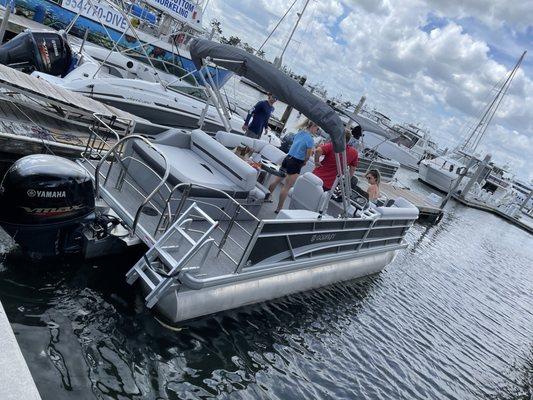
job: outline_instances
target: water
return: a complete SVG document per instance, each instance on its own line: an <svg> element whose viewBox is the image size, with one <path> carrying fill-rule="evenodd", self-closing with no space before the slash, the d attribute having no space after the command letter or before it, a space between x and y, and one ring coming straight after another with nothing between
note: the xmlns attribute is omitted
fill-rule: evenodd
<svg viewBox="0 0 533 400"><path fill-rule="evenodd" d="M124 273L139 254L87 263L73 260L51 265L39 265L14 257L4 259L0 268L0 296L29 366L43 399L191 399L215 397L237 399L364 399L530 399L533 391L533 241L530 235L492 215L450 202L444 220L437 226L416 224L407 235L409 246L379 275L259 305L233 310L185 324L177 331L163 328L143 306L137 294L123 282ZM409 173L402 173L401 180L424 191ZM0 251L6 252L7 241L2 239Z"/></svg>

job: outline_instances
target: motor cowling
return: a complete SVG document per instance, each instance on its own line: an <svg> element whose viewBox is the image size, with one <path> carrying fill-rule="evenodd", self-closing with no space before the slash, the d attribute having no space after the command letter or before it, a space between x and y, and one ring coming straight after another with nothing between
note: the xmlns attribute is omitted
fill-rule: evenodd
<svg viewBox="0 0 533 400"><path fill-rule="evenodd" d="M25 250L45 255L54 255L71 252L75 247L73 234L88 217L94 213L95 204L93 184L90 175L80 166L74 162L57 156L37 154L25 157L16 161L6 173L3 179L0 189L0 223Z"/></svg>
<svg viewBox="0 0 533 400"><path fill-rule="evenodd" d="M71 65L72 59L72 53L68 42L64 36L55 32L39 32L25 31L12 39L8 42L0 46L0 63L14 68L26 70L30 72L36 70L48 74L56 76L64 76L68 71Z"/></svg>

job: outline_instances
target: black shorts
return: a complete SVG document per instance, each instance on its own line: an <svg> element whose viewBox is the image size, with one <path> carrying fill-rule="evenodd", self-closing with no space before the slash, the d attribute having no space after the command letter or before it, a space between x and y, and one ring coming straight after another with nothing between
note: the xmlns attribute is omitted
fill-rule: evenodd
<svg viewBox="0 0 533 400"><path fill-rule="evenodd" d="M284 158L284 159L281 166L281 169L285 170L288 175L299 174L304 164L304 160L300 160L289 155Z"/></svg>
<svg viewBox="0 0 533 400"><path fill-rule="evenodd" d="M260 139L261 137L261 132L259 133L254 132L249 129L245 132L245 136L255 139Z"/></svg>

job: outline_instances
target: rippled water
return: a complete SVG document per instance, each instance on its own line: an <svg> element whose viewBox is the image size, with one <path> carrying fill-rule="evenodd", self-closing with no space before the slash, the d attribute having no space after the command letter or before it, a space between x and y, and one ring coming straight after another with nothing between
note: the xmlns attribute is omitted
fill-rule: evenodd
<svg viewBox="0 0 533 400"><path fill-rule="evenodd" d="M124 283L124 273L139 254L89 263L66 261L53 265L40 265L12 257L3 260L0 270L0 296L43 399L189 399L218 397L225 398L311 399L381 399L531 399L533 390L533 237L492 215L450 203L445 217L438 226L416 224L408 234L409 246L379 275L259 305L226 312L186 324L178 331L163 328L143 306L136 293ZM408 174L401 178L414 186L419 185Z"/></svg>

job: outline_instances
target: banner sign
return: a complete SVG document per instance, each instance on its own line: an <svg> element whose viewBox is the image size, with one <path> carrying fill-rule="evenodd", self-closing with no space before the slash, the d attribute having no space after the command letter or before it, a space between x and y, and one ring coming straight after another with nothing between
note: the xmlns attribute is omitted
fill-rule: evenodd
<svg viewBox="0 0 533 400"><path fill-rule="evenodd" d="M117 11L103 1L95 0L63 0L62 7L75 13L80 13L80 15L92 20L103 24L118 31L123 32L128 28L128 21Z"/></svg>
<svg viewBox="0 0 533 400"><path fill-rule="evenodd" d="M168 14L172 17L176 19L192 25L198 25L200 16L200 13L196 5L192 1L184 0L145 0L145 3L164 12Z"/></svg>

